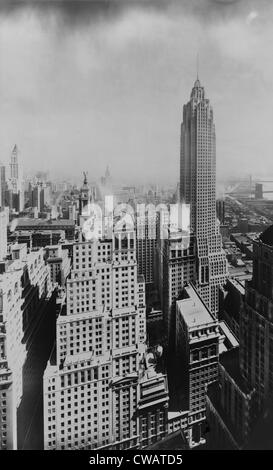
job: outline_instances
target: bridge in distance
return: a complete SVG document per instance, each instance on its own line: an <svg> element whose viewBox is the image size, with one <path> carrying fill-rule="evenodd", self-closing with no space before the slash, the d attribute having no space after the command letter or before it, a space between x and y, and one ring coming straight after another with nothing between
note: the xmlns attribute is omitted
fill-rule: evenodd
<svg viewBox="0 0 273 470"><path fill-rule="evenodd" d="M249 188L241 188L243 189L239 192L237 188L233 191L229 191L224 194L226 195L235 196L237 197L249 195L254 195L256 200L257 199L263 199L263 195L266 194L272 194L273 192L273 188L268 190L264 190L263 188L263 184L273 183L273 180L264 180L260 181L255 182L255 189L251 189L251 182Z"/></svg>

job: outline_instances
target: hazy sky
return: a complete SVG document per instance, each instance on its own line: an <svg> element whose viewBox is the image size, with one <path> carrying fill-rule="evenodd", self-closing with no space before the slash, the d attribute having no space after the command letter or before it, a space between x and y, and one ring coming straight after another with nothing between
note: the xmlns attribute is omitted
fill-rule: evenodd
<svg viewBox="0 0 273 470"><path fill-rule="evenodd" d="M180 127L183 104L188 100L196 75L196 56L199 51L199 77L214 108L217 142L217 170L219 176L235 173L273 174L273 0L212 0L146 1L84 2L36 0L34 7L30 2L9 1L0 3L0 160L7 162L12 146L17 143L25 169L54 170L55 174L76 175L88 169L90 179L100 176L108 163L114 177L121 177L129 182L137 181L172 182L178 181Z"/></svg>

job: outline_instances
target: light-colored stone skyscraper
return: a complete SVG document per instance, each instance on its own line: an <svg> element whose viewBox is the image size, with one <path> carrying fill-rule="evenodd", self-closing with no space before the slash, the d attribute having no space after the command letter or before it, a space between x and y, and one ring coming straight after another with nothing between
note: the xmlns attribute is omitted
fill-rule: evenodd
<svg viewBox="0 0 273 470"><path fill-rule="evenodd" d="M18 428L19 424L18 411L23 399L25 391L31 387L25 385L26 377L33 385L32 367L34 363L28 354L37 333L39 324L44 317L46 304L51 295L52 289L49 276L49 267L45 264L42 248L27 254L27 244L15 244L10 246L9 258L1 262L0 287L0 409L0 450L17 450ZM25 371L24 366L28 359L28 372Z"/></svg>
<svg viewBox="0 0 273 470"><path fill-rule="evenodd" d="M18 156L18 152L17 145L15 145L12 152L11 156L10 165L10 178L16 180L20 179L19 178L19 173Z"/></svg>
<svg viewBox="0 0 273 470"><path fill-rule="evenodd" d="M1 211L0 209L0 261L3 260L7 253L7 234L8 216L7 211Z"/></svg>
<svg viewBox="0 0 273 470"><path fill-rule="evenodd" d="M24 195L23 180L22 175L21 166L18 160L18 150L17 145L15 145L11 154L10 162L9 167L9 176L8 185L11 195L10 208L15 210L19 212L23 210L24 206Z"/></svg>
<svg viewBox="0 0 273 470"><path fill-rule="evenodd" d="M7 188L6 187L6 169L4 165L0 162L0 208L4 208L5 206L5 193Z"/></svg>
<svg viewBox="0 0 273 470"><path fill-rule="evenodd" d="M213 112L209 99L206 98L204 88L197 77L192 90L190 100L183 108L183 121L181 127L180 183L180 199L182 203L190 204L191 210L191 229L196 245L196 255L197 287L204 301L213 314L217 314L219 301L219 285L223 284L227 275L227 262L222 246L222 241L216 216L216 142Z"/></svg>
<svg viewBox="0 0 273 470"><path fill-rule="evenodd" d="M145 378L146 330L145 286L144 277L137 276L136 245L135 230L115 229L111 238L97 239L79 242L74 245L72 276L67 280L67 304L57 321L56 356L49 361L44 377L44 449L94 449L98 448L119 449L134 448L147 441L147 417L143 415L141 391L149 377ZM154 425L158 426L153 433L159 437L165 435L165 420L166 410L158 405L148 412L153 415ZM155 395L160 381L165 383L164 405L167 402L167 387L164 375L155 373Z"/></svg>
<svg viewBox="0 0 273 470"><path fill-rule="evenodd" d="M181 374L183 401L182 409L188 410L189 414L188 431L188 435L190 446L198 445L205 441L203 439L202 427L205 419L206 397L206 388L208 384L217 380L218 374L219 340L220 336L218 320L212 316L202 301L200 297L192 285L188 285L183 292L182 299L176 302L176 349L179 359L179 368L177 374Z"/></svg>

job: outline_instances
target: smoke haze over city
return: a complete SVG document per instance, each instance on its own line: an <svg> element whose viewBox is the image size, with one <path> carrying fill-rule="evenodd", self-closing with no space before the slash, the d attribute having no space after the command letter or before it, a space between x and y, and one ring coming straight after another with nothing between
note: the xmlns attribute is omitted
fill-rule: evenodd
<svg viewBox="0 0 273 470"><path fill-rule="evenodd" d="M0 80L1 102L0 160L7 162L14 143L18 144L24 166L30 170L49 170L68 177L87 169L91 178L96 178L104 172L106 165L110 166L112 175L128 181L176 182L177 178L180 133L179 124L182 120L182 106L188 99L196 74L196 58L199 53L199 74L200 80L213 104L217 135L217 170L219 177L253 173L260 174L273 172L271 150L273 142L271 110L273 103L272 75L273 71L272 32L273 4L269 1L184 0L180 2L149 1L83 2L60 1L56 2L0 2Z"/></svg>

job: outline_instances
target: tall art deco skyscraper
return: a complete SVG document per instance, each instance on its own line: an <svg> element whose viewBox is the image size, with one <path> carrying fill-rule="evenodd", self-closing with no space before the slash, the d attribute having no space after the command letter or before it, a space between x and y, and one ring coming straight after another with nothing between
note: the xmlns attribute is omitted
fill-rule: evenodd
<svg viewBox="0 0 273 470"><path fill-rule="evenodd" d="M219 285L223 284L227 275L227 263L223 247L216 216L216 142L213 112L210 102L205 96L205 91L197 77L191 93L190 100L183 108L183 121L181 127L180 183L180 202L190 205L191 214L190 218L192 235L196 244L196 255L197 287L203 300L213 314L217 314L218 308L218 297Z"/></svg>

